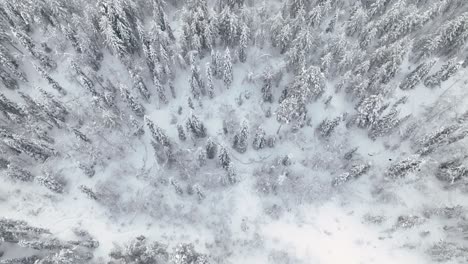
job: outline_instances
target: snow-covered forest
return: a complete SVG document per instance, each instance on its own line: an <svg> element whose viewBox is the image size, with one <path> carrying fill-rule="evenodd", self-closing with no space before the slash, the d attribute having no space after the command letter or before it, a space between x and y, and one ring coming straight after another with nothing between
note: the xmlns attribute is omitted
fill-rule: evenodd
<svg viewBox="0 0 468 264"><path fill-rule="evenodd" d="M468 0L37 0L0 0L0 264L229 264L454 263L468 263Z"/></svg>

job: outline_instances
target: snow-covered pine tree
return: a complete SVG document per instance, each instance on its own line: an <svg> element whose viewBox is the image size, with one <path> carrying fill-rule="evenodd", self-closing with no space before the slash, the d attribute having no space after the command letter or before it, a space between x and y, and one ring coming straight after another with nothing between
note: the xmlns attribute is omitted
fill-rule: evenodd
<svg viewBox="0 0 468 264"><path fill-rule="evenodd" d="M33 53L35 48L35 44L33 40L28 36L26 32L22 31L21 29L17 30L18 29L12 29L13 36L14 36L23 47L31 53Z"/></svg>
<svg viewBox="0 0 468 264"><path fill-rule="evenodd" d="M202 188L199 184L195 184L193 187L194 190L197 196L199 201L201 201L205 199L206 198L206 194L204 192Z"/></svg>
<svg viewBox="0 0 468 264"><path fill-rule="evenodd" d="M90 178L94 176L96 172L95 167L96 163L94 162L79 162L78 166L83 172L86 176Z"/></svg>
<svg viewBox="0 0 468 264"><path fill-rule="evenodd" d="M154 141L165 147L171 147L171 143L169 138L163 130L159 127L153 123L154 122L150 120L148 116L145 116L144 118L146 126L147 126L149 130Z"/></svg>
<svg viewBox="0 0 468 264"><path fill-rule="evenodd" d="M212 69L213 76L217 79L222 79L223 75L223 57L220 51L218 50L212 50L211 53L211 63L210 65Z"/></svg>
<svg viewBox="0 0 468 264"><path fill-rule="evenodd" d="M44 112L50 117L55 120L60 120L58 121L64 122L66 121L66 117L69 115L69 111L66 106L59 101L52 95L44 90L40 88L38 88L38 89L42 96L42 101L40 105Z"/></svg>
<svg viewBox="0 0 468 264"><path fill-rule="evenodd" d="M299 75L296 76L288 92L289 96L293 96L298 98L301 102L306 103L310 102L311 100L315 100L319 98L324 92L325 86L325 79L319 68L315 66L312 66L307 69L302 69Z"/></svg>
<svg viewBox="0 0 468 264"><path fill-rule="evenodd" d="M272 103L274 99L273 100L272 87L272 74L270 70L268 69L266 70L265 70L262 76L263 82L262 88L261 90L262 94L262 98L264 102L267 102Z"/></svg>
<svg viewBox="0 0 468 264"><path fill-rule="evenodd" d="M144 131L143 124L132 115L131 114L129 118L130 122L130 123L133 129L133 135L139 137L144 134Z"/></svg>
<svg viewBox="0 0 468 264"><path fill-rule="evenodd" d="M0 80L5 87L6 88L12 90L18 89L18 83L8 72L1 68L0 69Z"/></svg>
<svg viewBox="0 0 468 264"><path fill-rule="evenodd" d="M82 86L92 94L92 96L96 97L97 98L101 98L101 97L96 90L93 82L87 76L77 64L73 61L70 65L71 69L74 71L77 76L79 82L81 86Z"/></svg>
<svg viewBox="0 0 468 264"><path fill-rule="evenodd" d="M335 118L330 120L331 119L324 119L319 125L317 129L322 137L327 138L332 134L335 129L339 124L341 120L340 116Z"/></svg>
<svg viewBox="0 0 468 264"><path fill-rule="evenodd" d="M358 126L362 128L371 127L377 121L380 114L384 109L383 98L380 94L376 95L371 95L365 98L358 104L356 109L358 113L357 119L356 121Z"/></svg>
<svg viewBox="0 0 468 264"><path fill-rule="evenodd" d="M414 47L414 51L421 53L421 57L426 57L432 54L440 54L444 55L453 54L457 52L466 42L468 38L468 12L464 12L459 15L454 17L446 22L446 23L438 27L436 32L427 36L422 38Z"/></svg>
<svg viewBox="0 0 468 264"><path fill-rule="evenodd" d="M31 37L28 36L27 33L19 29L14 29L13 27L12 32L13 34L19 42L32 56L38 60L40 65L45 68L49 70L55 69L58 65L54 61L42 52L43 51L38 50L34 42Z"/></svg>
<svg viewBox="0 0 468 264"><path fill-rule="evenodd" d="M184 129L182 125L178 124L177 126L178 136L181 141L185 141L186 139L186 135Z"/></svg>
<svg viewBox="0 0 468 264"><path fill-rule="evenodd" d="M138 24L138 28L141 28L140 33L142 41L142 48L146 63L154 81L156 79L160 81L162 85L174 78L173 68L176 54L174 46L174 40L171 39L167 32L162 31L160 26L153 24L150 29L149 34L147 34L142 25Z"/></svg>
<svg viewBox="0 0 468 264"><path fill-rule="evenodd" d="M7 48L5 48L1 43L0 45L0 62L4 68L14 75L15 77L24 82L27 82L26 76L24 72L20 70L18 62L16 61L10 53Z"/></svg>
<svg viewBox="0 0 468 264"><path fill-rule="evenodd" d="M357 164L352 166L349 172L346 172L333 179L332 184L335 187L343 184L353 179L357 179L358 178L369 171L370 167L370 165L366 163L362 164Z"/></svg>
<svg viewBox="0 0 468 264"><path fill-rule="evenodd" d="M67 94L66 92L61 85L56 82L44 69L37 65L33 63L34 66L38 73L46 80L47 80L50 85L62 95L66 95Z"/></svg>
<svg viewBox="0 0 468 264"><path fill-rule="evenodd" d="M429 76L424 80L424 84L426 87L433 88L441 85L441 83L447 80L455 74L457 73L457 72L461 67L461 63L457 61L456 57L455 59L450 60L446 63L441 66L440 70Z"/></svg>
<svg viewBox="0 0 468 264"><path fill-rule="evenodd" d="M5 96L4 94L0 94L0 111L3 112L6 116L9 115L13 115L18 117L21 118L25 116L25 114L24 112L19 105L14 102L13 102L6 97Z"/></svg>
<svg viewBox="0 0 468 264"><path fill-rule="evenodd" d="M264 130L261 126L259 126L256 131L252 145L255 150L257 150L262 149L266 147L266 134Z"/></svg>
<svg viewBox="0 0 468 264"><path fill-rule="evenodd" d="M205 50L210 50L213 46L215 37L214 36L214 30L212 22L212 16L209 11L207 1L205 0L189 0L182 10L182 22L183 20L182 29L183 34L182 37L182 47L184 57L189 52L194 50L199 51L201 56Z"/></svg>
<svg viewBox="0 0 468 264"><path fill-rule="evenodd" d="M189 82L192 95L195 99L200 99L200 95L204 95L206 94L205 85L201 77L200 70L198 66L199 65L196 65L194 56L191 53L191 60L190 58L191 64L191 74L189 78Z"/></svg>
<svg viewBox="0 0 468 264"><path fill-rule="evenodd" d="M411 156L407 158L393 164L389 167L386 173L386 177L388 177L392 179L403 178L408 174L417 170L420 166L422 162L423 161L416 156Z"/></svg>
<svg viewBox="0 0 468 264"><path fill-rule="evenodd" d="M167 98L165 94L165 89L164 87L159 80L155 77L153 80L157 94L158 94L159 102L162 104L167 104L168 102Z"/></svg>
<svg viewBox="0 0 468 264"><path fill-rule="evenodd" d="M244 23L243 25L242 23L241 29L239 47L239 59L242 63L246 62L247 58L247 50L249 43L250 34L248 26Z"/></svg>
<svg viewBox="0 0 468 264"><path fill-rule="evenodd" d="M187 101L188 107L192 109L193 111L195 109L192 98L190 97L188 97Z"/></svg>
<svg viewBox="0 0 468 264"><path fill-rule="evenodd" d="M65 187L63 183L55 179L54 177L49 174L48 174L44 176L38 176L34 179L41 185L42 185L51 191L59 194L63 193Z"/></svg>
<svg viewBox="0 0 468 264"><path fill-rule="evenodd" d="M41 105L35 100L28 95L22 92L17 92L19 93L21 98L26 102L26 105L22 107L27 114L29 118L33 118L37 121L45 121L43 122L48 123L50 122L55 123L55 119L51 121L48 119L50 118L44 111Z"/></svg>
<svg viewBox="0 0 468 264"><path fill-rule="evenodd" d="M207 161L207 153L205 149L203 148L199 148L197 151L197 155L198 165L201 167L205 166Z"/></svg>
<svg viewBox="0 0 468 264"><path fill-rule="evenodd" d="M56 154L56 152L48 143L32 138L28 139L22 136L15 134L8 134L2 132L3 142L9 147L15 151L19 153L24 153L38 161L42 161L43 162L52 156Z"/></svg>
<svg viewBox="0 0 468 264"><path fill-rule="evenodd" d="M228 182L233 185L234 184L238 182L237 174L235 169L232 163L229 163L229 164L226 170L227 178Z"/></svg>
<svg viewBox="0 0 468 264"><path fill-rule="evenodd" d="M213 78L212 67L210 63L208 62L206 65L206 84L208 92L208 95L210 99L214 98L215 93L214 90Z"/></svg>
<svg viewBox="0 0 468 264"><path fill-rule="evenodd" d="M446 182L450 184L453 184L458 181L468 177L468 168L462 164L461 160L457 159L453 159L453 160L446 161L441 163L438 167L436 174L437 179Z"/></svg>
<svg viewBox="0 0 468 264"><path fill-rule="evenodd" d="M209 159L214 159L216 156L218 148L216 143L215 143L211 137L207 140L205 147L206 152L208 160Z"/></svg>
<svg viewBox="0 0 468 264"><path fill-rule="evenodd" d="M33 255L33 256L24 257L14 258L10 258L2 260L1 264L24 264L35 263L42 260L37 255ZM55 264L54 262L53 264Z"/></svg>
<svg viewBox="0 0 468 264"><path fill-rule="evenodd" d="M248 125L247 121L243 121L240 131L234 136L233 145L233 149L234 149L240 153L245 153L247 149L248 145L248 137L249 133L248 129Z"/></svg>
<svg viewBox="0 0 468 264"><path fill-rule="evenodd" d="M83 133L76 128L72 128L71 130L76 137L82 141L87 143L91 143L91 140Z"/></svg>
<svg viewBox="0 0 468 264"><path fill-rule="evenodd" d="M192 115L187 119L186 126L188 131L190 131L195 138L202 138L206 137L206 129L203 123L199 120L197 116L192 113Z"/></svg>
<svg viewBox="0 0 468 264"><path fill-rule="evenodd" d="M234 13L227 5L217 17L217 29L221 40L224 46L231 47L237 44L239 40L240 28L240 23L239 18L236 13Z"/></svg>
<svg viewBox="0 0 468 264"><path fill-rule="evenodd" d="M6 175L10 178L14 180L16 180L24 182L31 182L34 180L34 176L29 171L25 169L10 163L6 171Z"/></svg>
<svg viewBox="0 0 468 264"><path fill-rule="evenodd" d="M307 113L306 106L300 99L294 96L287 96L280 104L276 111L276 115L278 122L288 124L294 121L299 121L304 119Z"/></svg>
<svg viewBox="0 0 468 264"><path fill-rule="evenodd" d="M392 107L392 109L386 114L378 118L375 123L371 126L369 133L369 137L374 140L378 137L382 136L387 135L394 131L399 125L410 117L410 115L406 116L402 118L399 118L399 112L396 108Z"/></svg>
<svg viewBox="0 0 468 264"><path fill-rule="evenodd" d="M421 63L418 67L407 75L401 83L400 82L399 88L403 90L408 90L413 89L424 79L431 69L435 63L437 61L433 60L432 60L425 62Z"/></svg>
<svg viewBox="0 0 468 264"><path fill-rule="evenodd" d="M157 1L153 1L153 19L157 21L162 31L166 32L170 39L175 39L173 33L172 29L169 23L165 9L166 2L161 0L155 0Z"/></svg>
<svg viewBox="0 0 468 264"><path fill-rule="evenodd" d="M140 71L129 69L129 73L131 78L132 78L133 83L133 87L137 89L140 94L145 100L149 100L151 95L139 72Z"/></svg>
<svg viewBox="0 0 468 264"><path fill-rule="evenodd" d="M138 101L130 92L126 86L122 84L120 84L120 93L125 102L126 102L135 115L139 117L143 117L145 114L145 109Z"/></svg>
<svg viewBox="0 0 468 264"><path fill-rule="evenodd" d="M416 140L414 143L414 147L417 148L417 153L424 156L429 154L437 148L443 144L448 142L450 136L458 129L459 129L459 125L455 124L456 125L443 126L436 130L425 135L421 138Z"/></svg>
<svg viewBox="0 0 468 264"><path fill-rule="evenodd" d="M220 165L226 170L228 169L231 163L231 160L230 155L226 147L227 146L221 146L220 148L218 157Z"/></svg>
<svg viewBox="0 0 468 264"><path fill-rule="evenodd" d="M137 13L130 1L117 0L99 0L97 4L99 17L97 18L99 27L104 37L106 45L110 48L110 50L120 58L124 57L128 54L132 54L138 50L138 39L135 20L139 17Z"/></svg>
<svg viewBox="0 0 468 264"><path fill-rule="evenodd" d="M346 21L346 26L345 31L348 36L352 36L354 35L364 28L368 19L368 12L357 4L356 5L351 12L350 16L347 22Z"/></svg>
<svg viewBox="0 0 468 264"><path fill-rule="evenodd" d="M170 179L170 183L174 188L175 192L179 195L183 195L184 192L181 186L180 185L180 184L176 179L172 178Z"/></svg>
<svg viewBox="0 0 468 264"><path fill-rule="evenodd" d="M231 87L233 80L233 70L232 61L229 48L226 48L223 60L222 69L222 78L226 88L228 89Z"/></svg>
<svg viewBox="0 0 468 264"><path fill-rule="evenodd" d="M178 244L175 248L173 253L170 256L170 262L176 264L187 264L191 263L196 264L209 264L209 262L207 256L196 252L194 248L193 244Z"/></svg>
<svg viewBox="0 0 468 264"><path fill-rule="evenodd" d="M80 185L79 187L80 191L86 195L89 199L94 200L98 200L98 198L95 192L90 188L83 185Z"/></svg>

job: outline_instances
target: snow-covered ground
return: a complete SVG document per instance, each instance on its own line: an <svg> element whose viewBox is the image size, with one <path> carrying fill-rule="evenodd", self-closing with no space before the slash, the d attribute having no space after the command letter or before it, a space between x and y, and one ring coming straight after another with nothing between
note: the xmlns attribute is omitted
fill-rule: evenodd
<svg viewBox="0 0 468 264"><path fill-rule="evenodd" d="M10 10L22 10L26 13L57 5L56 1L44 1L44 6L25 0L24 5L9 6L2 0L0 7L8 11L2 21L2 32L12 40L0 40L25 74L29 82L19 81L19 89L2 88L1 93L27 114L20 115L4 101L0 101L1 162L0 212L0 263L69 264L92 263L161 263L151 258L160 253L152 246L138 252L138 243L160 242L168 246L166 262L180 264L221 263L287 264L292 263L465 263L468 259L468 179L466 137L468 133L468 68L463 67L466 45L452 53L440 51L430 55L438 60L425 75L443 78L434 88L424 82L425 74L411 90L400 89L400 85L426 58L416 61L417 48L401 50L394 44L415 45L423 36L441 35L432 26L463 16L468 4L446 0L428 22L421 22L437 1L365 1L354 6L352 1L283 1L248 1L243 5L218 10L217 5L228 5L226 1L208 1L210 20L219 24L212 50L200 47L200 53L184 50L201 44L193 39L188 45L184 30L204 40L201 29L183 27L207 20L202 11L184 10L184 6L200 8L207 1L167 1L163 11L159 10L159 1L99 1L100 8L110 3L144 17L136 19L139 45L145 46L144 37L155 47L173 52L160 57L161 50L150 50L160 64L156 66L168 103L162 101L144 48L140 47L131 55L119 57L108 37L109 31L94 32L92 17L100 21L94 30L107 27L100 16L112 11L97 11L87 0L70 6L83 10L57 15L58 24L75 15L70 21L76 37L95 41L103 55L99 70L94 71L85 54L74 50L70 36L63 37L66 28L54 27L38 18L30 18L42 25L27 33L38 49L43 41L54 51L45 54L56 61L58 67L45 71L68 92L61 96L31 63L41 63L36 51L31 52L5 18L12 16L15 25L23 21ZM193 82L197 74L208 91L207 67L214 67L213 58L217 51L221 56L219 74L213 78L213 99ZM398 39L382 45L385 32L377 34L371 45L362 46L361 38L368 35L370 26L381 27L390 18L395 19L385 28ZM36 147L52 146L55 153L42 160L31 154L17 138L31 139ZM151 95L150 100L144 99L128 70L138 70ZM404 10L418 10L415 29L402 30L401 36L392 31L412 16ZM180 244L192 244L199 260L180 260ZM236 42L225 45L224 34L232 34L222 24L223 18L236 25ZM258 150L252 146L260 127L265 131L265 139L275 139ZM194 115L206 128L206 137L189 131ZM173 78L164 84L164 56L169 57ZM239 61L246 27L249 31L246 62ZM227 70L227 45L232 59L232 84L226 86ZM265 72L271 73L271 101L265 100ZM296 105L284 111L285 102L291 98L299 102L304 99L306 112ZM206 145L213 140L218 150L213 159L207 158ZM306 118L282 122L277 117L295 112ZM63 121L54 116L60 103L69 111ZM247 151L240 151L235 140L243 137L245 123ZM34 108L19 92L30 96L44 108ZM166 28L161 30L164 19L171 25L175 37L172 41ZM226 149L230 160L224 169L220 149ZM25 180L16 171L28 170L34 180ZM22 262L8 259L37 256L39 260ZM290 37L284 52L280 52L281 38ZM456 69L441 77L436 73L445 67ZM54 96L56 104L41 93L38 86ZM323 65L327 53L334 59L328 68ZM137 103L144 107L144 117L134 110ZM186 132L186 141L179 138L178 125ZM295 5L303 5L307 18L301 16ZM336 122L329 132L324 127L327 120ZM356 22L359 34L348 33ZM334 18L336 31L326 28ZM137 255L149 251L146 262ZM48 183L40 180L43 175L55 181ZM304 58L294 61L294 50ZM160 130L152 134L151 122ZM123 95L127 90L136 103ZM87 86L84 77L92 81L93 87ZM5 219L26 221L12 224ZM373 138L371 131L383 132ZM174 87L175 97L171 95L170 84ZM301 39L309 32L312 39ZM447 171L449 179L440 177ZM90 240L99 243L86 246ZM85 171L88 165L94 173Z"/></svg>

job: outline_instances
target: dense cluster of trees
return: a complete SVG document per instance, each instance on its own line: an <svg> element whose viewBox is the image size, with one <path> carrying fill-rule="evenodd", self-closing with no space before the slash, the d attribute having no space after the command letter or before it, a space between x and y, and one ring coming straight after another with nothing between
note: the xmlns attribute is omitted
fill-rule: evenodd
<svg viewBox="0 0 468 264"><path fill-rule="evenodd" d="M437 178L448 184L468 178L467 166L462 157L439 161L439 153L459 147L468 133L461 118L450 118L444 127L436 127L428 133L416 129L421 120L401 110L413 90L422 89L429 93L447 83L467 64L468 2L461 0L426 1L380 0L351 1L339 0L290 0L271 5L266 1L222 0L189 0L183 3L175 0L111 0L83 1L33 0L15 1L1 0L0 5L0 165L2 176L16 184L36 184L55 195L64 195L74 188L95 202L100 202L100 194L91 186L69 186L66 176L50 168L61 162L72 162L87 177L97 177L95 171L105 167L113 156L124 153L135 142L149 142L157 163L163 168L180 174L195 173L208 166L220 175L222 185L234 185L241 180L235 158L252 151L261 153L293 133L311 126L324 144L346 131L364 131L372 141L394 135L403 140L410 139L410 156L388 166L383 176L392 182L417 172L427 159L437 160ZM256 89L250 103L268 107L265 119L274 113L279 129L270 131L260 122L246 119L231 126L225 126L222 134L210 130L202 105L224 93L240 90L244 76L237 76L236 68L256 62L252 50L269 50L284 62L261 69L258 78L250 79ZM0 220L0 240L47 251L50 255L34 257L41 263L84 263L90 259L90 255L77 247L94 248L83 242L64 242L51 238L40 240L45 231L14 220ZM144 237L139 237L124 249L111 253L113 263L208 263L207 257L194 251L192 245L181 245L170 254L162 244L149 244ZM345 170L330 180L331 185L337 187L368 173L372 169L367 161L353 158L355 149L344 156ZM345 112L324 117L311 111L311 105L322 105L325 110L339 95L355 107ZM170 181L177 194L184 194L181 182L190 186L202 201L206 195L203 179L182 176ZM153 113L155 109L167 110L182 98L184 103L174 115L173 127L166 128ZM33 263L32 259L24 259L1 263ZM113 76L111 64L118 65L120 76ZM290 177L287 165L282 165L284 178ZM118 145L107 140L118 137ZM181 83L178 76L189 76ZM396 93L406 95L397 99Z"/></svg>

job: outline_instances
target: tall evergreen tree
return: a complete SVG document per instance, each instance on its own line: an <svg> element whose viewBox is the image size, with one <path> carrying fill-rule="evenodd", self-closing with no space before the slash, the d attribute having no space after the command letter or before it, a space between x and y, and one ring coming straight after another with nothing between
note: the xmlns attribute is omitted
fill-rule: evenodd
<svg viewBox="0 0 468 264"><path fill-rule="evenodd" d="M223 81L227 89L228 89L231 87L233 80L233 70L232 61L229 48L226 48L225 52L224 57L222 68L222 75Z"/></svg>
<svg viewBox="0 0 468 264"><path fill-rule="evenodd" d="M217 153L217 149L218 149L217 145L213 140L212 138L208 138L205 148L206 150L208 160L209 159L214 159Z"/></svg>
<svg viewBox="0 0 468 264"><path fill-rule="evenodd" d="M130 92L127 87L125 87L122 83L120 86L120 92L122 97L129 106L136 116L141 117L143 117L145 113L145 109L138 101Z"/></svg>
<svg viewBox="0 0 468 264"><path fill-rule="evenodd" d="M248 134L249 134L247 122L245 120L242 124L240 131L234 136L233 147L234 149L240 153L245 153L247 149L248 145Z"/></svg>
<svg viewBox="0 0 468 264"><path fill-rule="evenodd" d="M198 117L193 114L189 117L186 124L187 130L191 132L195 137L196 138L202 138L206 137L206 129L204 125L198 118Z"/></svg>
<svg viewBox="0 0 468 264"><path fill-rule="evenodd" d="M222 167L226 170L228 169L231 163L231 159L228 151L226 147L225 146L221 146L218 157L220 163Z"/></svg>
<svg viewBox="0 0 468 264"><path fill-rule="evenodd" d="M120 57L124 57L128 54L132 54L138 50L138 37L136 34L136 20L139 16L130 1L116 0L99 0L97 4L99 18L98 16L99 27L103 34L106 43L110 50Z"/></svg>
<svg viewBox="0 0 468 264"><path fill-rule="evenodd" d="M272 75L270 71L269 70L265 70L262 76L263 82L263 83L261 91L262 93L262 98L264 102L268 102L271 103L273 102L272 85Z"/></svg>
<svg viewBox="0 0 468 264"><path fill-rule="evenodd" d="M265 148L266 144L266 134L263 128L262 127L258 127L256 132L254 138L252 145L255 150L257 150Z"/></svg>
<svg viewBox="0 0 468 264"><path fill-rule="evenodd" d="M210 99L214 98L215 93L214 90L213 77L212 68L210 63L207 63L206 66L206 84L208 92Z"/></svg>
<svg viewBox="0 0 468 264"><path fill-rule="evenodd" d="M241 28L239 48L239 59L242 63L246 62L247 58L247 50L249 43L249 38L250 38L249 34L250 34L248 26L245 24L243 24Z"/></svg>
<svg viewBox="0 0 468 264"><path fill-rule="evenodd" d="M147 126L154 141L160 144L165 147L170 147L171 145L171 143L168 136L166 134L162 129L153 123L154 122L150 120L149 117L145 116L144 118L146 125Z"/></svg>

